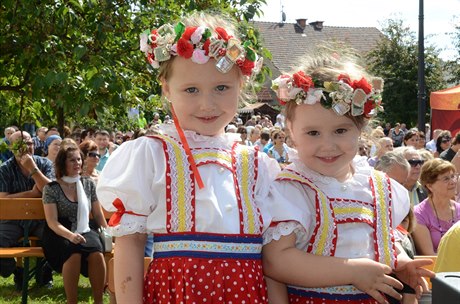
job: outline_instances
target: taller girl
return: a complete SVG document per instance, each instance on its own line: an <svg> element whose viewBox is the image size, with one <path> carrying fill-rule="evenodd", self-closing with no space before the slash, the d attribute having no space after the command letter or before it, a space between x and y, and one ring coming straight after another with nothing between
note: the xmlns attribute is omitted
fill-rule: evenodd
<svg viewBox="0 0 460 304"><path fill-rule="evenodd" d="M162 303L268 303L261 265L262 233L270 223L270 217L262 205L268 193L268 185L279 171L277 163L255 149L238 144L241 139L234 133L224 133L224 128L233 118L237 111L238 100L247 81L260 68L261 62L248 42L240 41L233 26L222 18L205 15L194 15L174 25L167 24L141 35L141 48L154 68L158 68L163 94L171 109L176 125L161 125L161 134L142 138L123 144L110 158L100 177L98 185L98 195L104 207L116 213L109 223L116 237L115 254L115 289L118 303ZM154 234L154 255L147 273L143 278L143 250L147 234Z"/></svg>
<svg viewBox="0 0 460 304"><path fill-rule="evenodd" d="M392 268L402 280L408 275L411 286L416 287L423 283L414 271L418 262L409 262L406 256L399 256L392 231L409 212L409 198L407 192L400 184L369 166L365 158L357 156L359 137L368 119L380 109L383 79L369 77L364 69L355 63L353 56L324 51L320 54L305 58L301 70L289 75L282 75L274 81L273 88L282 102L286 103L286 119L296 150L289 151L291 164L284 168L274 184L272 195L274 222L265 237L268 244L264 248L264 263L266 274L276 280L288 284L289 303L386 303L383 293L399 298L393 287L401 287L390 275ZM276 303L282 303L282 293L272 292L279 299Z"/></svg>

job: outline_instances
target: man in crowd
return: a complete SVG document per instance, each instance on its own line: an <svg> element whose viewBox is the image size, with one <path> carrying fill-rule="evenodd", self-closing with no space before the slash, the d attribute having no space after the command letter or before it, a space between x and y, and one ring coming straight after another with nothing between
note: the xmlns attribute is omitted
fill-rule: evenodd
<svg viewBox="0 0 460 304"><path fill-rule="evenodd" d="M8 145L10 144L10 140L9 139L12 134L16 131L17 131L15 127L14 126L10 126L10 127L5 128L4 132L5 136L0 142L0 143L3 142L7 144ZM14 155L12 153L10 150L8 150L1 153L0 154L0 163L4 162Z"/></svg>
<svg viewBox="0 0 460 304"><path fill-rule="evenodd" d="M37 129L36 134L32 139L34 143L34 153L35 155L44 156L44 148L45 144L46 134L48 132L48 128L44 127L41 127Z"/></svg>
<svg viewBox="0 0 460 304"><path fill-rule="evenodd" d="M105 130L98 130L95 134L95 141L98 147L98 152L100 156L100 159L98 164L95 170L102 171L110 155L115 149L114 144L110 142L110 134Z"/></svg>
<svg viewBox="0 0 460 304"><path fill-rule="evenodd" d="M10 136L10 148L14 155L0 166L0 197L5 198L38 198L42 196L42 190L44 186L55 179L54 171L52 162L46 158L40 156L34 155L34 144L29 133L22 131L17 131ZM19 245L18 239L23 236L25 221L11 220L0 221L0 247L13 247ZM16 267L16 261L12 258L0 259L0 275L4 277L9 277L13 272L15 276L14 281L18 290L22 287L22 268ZM31 235L42 237L45 220L40 221L32 221L30 228ZM52 286L52 276L50 267L48 266L42 268L43 273L41 278L37 278L39 283Z"/></svg>

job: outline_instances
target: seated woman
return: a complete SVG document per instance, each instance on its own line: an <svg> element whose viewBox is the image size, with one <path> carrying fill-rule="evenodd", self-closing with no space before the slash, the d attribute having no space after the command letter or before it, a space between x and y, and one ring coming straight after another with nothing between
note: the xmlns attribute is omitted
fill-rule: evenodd
<svg viewBox="0 0 460 304"><path fill-rule="evenodd" d="M93 179L93 181L97 184L98 179L99 175L99 171L95 169L99 162L100 156L97 145L94 141L90 140L86 140L80 144L79 147L83 154L84 164L82 168L81 176L85 177L89 177Z"/></svg>
<svg viewBox="0 0 460 304"><path fill-rule="evenodd" d="M436 255L439 243L441 238L449 229L456 222L460 220L460 203L455 202L453 199L455 197L458 180L458 175L454 166L449 162L437 158L428 161L422 166L421 177L421 182L428 192L428 198L424 200L419 204L415 206L414 211L417 221L417 225L413 233L415 243L418 255Z"/></svg>
<svg viewBox="0 0 460 304"><path fill-rule="evenodd" d="M98 227L108 227L96 195L96 185L90 177L79 177L83 164L83 156L77 144L73 142L62 146L57 155L55 165L56 181L50 183L43 188L43 197L44 209L47 225L44 232L43 241L44 254L48 261L55 271L62 272L67 303L77 303L78 297L78 283L80 273L90 278L93 293L94 303L102 304L105 284L106 267L103 253L104 249L98 233L90 223L90 213Z"/></svg>

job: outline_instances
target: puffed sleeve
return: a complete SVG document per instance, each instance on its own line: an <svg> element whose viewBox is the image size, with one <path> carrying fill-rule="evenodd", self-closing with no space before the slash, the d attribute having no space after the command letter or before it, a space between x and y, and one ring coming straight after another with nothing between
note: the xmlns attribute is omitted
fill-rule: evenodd
<svg viewBox="0 0 460 304"><path fill-rule="evenodd" d="M400 184L394 180L390 178L390 180L392 191L392 225L395 229L403 220L409 212L410 206L410 201L408 192L405 187Z"/></svg>
<svg viewBox="0 0 460 304"><path fill-rule="evenodd" d="M268 198L268 207L273 215L272 223L268 229L264 232L264 245L274 240L278 240L283 236L289 235L294 232L296 235L297 243L307 239L307 235L311 234L311 231L314 224L312 220L314 212L314 204L315 200L313 192L308 191L300 184L295 182L279 181L275 181L270 188L270 192Z"/></svg>
<svg viewBox="0 0 460 304"><path fill-rule="evenodd" d="M119 236L136 233L146 233L146 227L147 217L155 207L157 203L153 201L153 193L152 189L160 174L155 174L158 172L164 172L165 162L163 149L160 142L154 139L146 137L142 137L135 140L124 143L110 156L106 164L99 177L97 188L97 195L102 206L109 211L116 211L109 224L114 236Z"/></svg>

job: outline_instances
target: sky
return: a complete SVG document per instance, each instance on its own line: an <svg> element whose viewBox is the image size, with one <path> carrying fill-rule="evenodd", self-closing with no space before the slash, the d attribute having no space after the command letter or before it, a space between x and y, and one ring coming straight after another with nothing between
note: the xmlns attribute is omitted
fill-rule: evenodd
<svg viewBox="0 0 460 304"><path fill-rule="evenodd" d="M418 39L419 15L419 0L385 0L381 1L369 0L315 0L266 0L267 5L262 8L264 15L257 20L277 22L281 22L281 5L286 15L286 22L294 23L296 19L307 18L307 22L324 21L324 26L375 27L381 30L386 19L401 19L405 26L409 26ZM425 46L432 44L441 50L440 57L444 59L450 59L454 57L455 53L451 39L446 33L455 31L455 21L460 25L460 0L424 0L424 24Z"/></svg>

